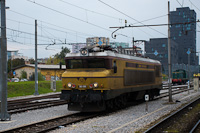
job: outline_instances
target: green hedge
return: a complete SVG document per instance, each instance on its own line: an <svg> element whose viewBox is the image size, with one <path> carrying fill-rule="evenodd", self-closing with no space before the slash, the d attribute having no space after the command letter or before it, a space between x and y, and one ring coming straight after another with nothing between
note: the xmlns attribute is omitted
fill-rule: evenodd
<svg viewBox="0 0 200 133"><path fill-rule="evenodd" d="M15 97L20 96L33 95L35 91L35 82L33 81L27 81L25 82L8 82L7 93L8 93L8 97ZM39 81L38 86L38 88L39 94L43 94L52 92L54 91L50 89L51 87L51 81ZM60 92L62 87L62 82L60 81L56 81L56 92Z"/></svg>

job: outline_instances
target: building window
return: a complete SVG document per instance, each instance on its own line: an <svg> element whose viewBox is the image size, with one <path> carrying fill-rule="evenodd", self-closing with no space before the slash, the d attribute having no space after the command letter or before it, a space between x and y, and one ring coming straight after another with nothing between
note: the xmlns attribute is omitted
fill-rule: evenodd
<svg viewBox="0 0 200 133"><path fill-rule="evenodd" d="M166 47L166 44L162 44L162 47Z"/></svg>
<svg viewBox="0 0 200 133"><path fill-rule="evenodd" d="M179 28L180 26L180 24L178 24L177 23L176 28Z"/></svg>
<svg viewBox="0 0 200 133"><path fill-rule="evenodd" d="M176 40L176 37L173 37L174 40Z"/></svg>
<svg viewBox="0 0 200 133"><path fill-rule="evenodd" d="M191 28L189 27L187 27L187 30L191 30Z"/></svg>
<svg viewBox="0 0 200 133"><path fill-rule="evenodd" d="M179 36L182 36L182 31L179 31Z"/></svg>
<svg viewBox="0 0 200 133"><path fill-rule="evenodd" d="M153 51L154 51L153 47L152 50Z"/></svg>

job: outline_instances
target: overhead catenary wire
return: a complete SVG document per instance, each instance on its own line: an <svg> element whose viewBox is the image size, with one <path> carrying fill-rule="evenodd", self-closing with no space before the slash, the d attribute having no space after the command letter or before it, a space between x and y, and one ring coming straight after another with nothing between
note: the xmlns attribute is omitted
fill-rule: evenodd
<svg viewBox="0 0 200 133"><path fill-rule="evenodd" d="M135 27L150 27L161 26L165 26L172 25L170 26L180 24L184 25L194 23L200 22L199 20L196 21L189 22L177 23L165 24L161 24L147 25L139 25L131 26L133 25L125 26L111 27L109 28L120 28L123 29L121 28Z"/></svg>
<svg viewBox="0 0 200 133"><path fill-rule="evenodd" d="M200 11L200 9L194 4L193 3L191 0L189 0L192 5L199 11ZM200 27L198 24L197 22L197 26Z"/></svg>
<svg viewBox="0 0 200 133"><path fill-rule="evenodd" d="M10 40L8 41L13 42L23 45L27 45L27 42L26 44L22 42L18 41L15 39L12 38L15 36L11 35L9 36L12 37L8 39ZM38 44L38 46L43 45L61 45L54 42L56 41L52 42L49 42L45 41L47 42L45 43ZM26 32L13 29L7 28L8 30L12 30L17 32L24 33L30 35L32 35L33 37L34 34ZM45 36L45 38L53 40L52 39L56 40L53 38L52 38ZM69 45L69 43L66 43L66 39L65 38L65 43L62 43L62 45L66 44ZM24 38L26 37L16 36L19 38ZM45 47L46 50L50 50L48 49ZM30 38L32 39L30 40L36 40L34 39ZM35 44L31 43L33 47L33 45ZM45 42L44 39L43 41ZM44 37L43 35L42 37ZM29 37L28 39L30 39Z"/></svg>
<svg viewBox="0 0 200 133"><path fill-rule="evenodd" d="M182 8L184 6L182 5L181 4L178 0L176 0Z"/></svg>
<svg viewBox="0 0 200 133"><path fill-rule="evenodd" d="M30 47L32 48L34 44L27 44L29 43L24 44L23 42L13 40L9 38L8 39L7 41L9 42L13 42L18 44L21 45L25 46ZM44 49L47 47L43 45L38 45L38 47L42 47ZM46 49L49 50L54 50L55 52L55 49L59 50L62 48L56 48L52 49ZM23 49L19 48L22 50L36 50L34 49ZM47 45L49 44L44 44ZM39 50L40 50L40 49L39 48Z"/></svg>
<svg viewBox="0 0 200 133"><path fill-rule="evenodd" d="M84 38L85 40L85 37L83 37L79 34L78 36L76 31L76 33L68 32L66 32L66 31L53 28L43 25L40 26L39 24L38 27L42 28L40 29L45 29L43 28L52 30L67 34L81 38ZM12 21L17 23L24 24L31 26L36 26L33 24L27 23L19 21L13 20L8 18L9 21ZM94 36L93 34L92 36ZM62 29L63 29L63 28L62 27ZM75 31L74 30L74 32L75 32ZM85 36L86 36L86 35L85 34Z"/></svg>
<svg viewBox="0 0 200 133"><path fill-rule="evenodd" d="M163 15L151 18L141 21L139 22L145 22L153 20L164 17L167 17L167 13L166 15ZM135 24L138 24L138 22L134 23L131 25Z"/></svg>
<svg viewBox="0 0 200 133"><path fill-rule="evenodd" d="M7 34L7 36L11 37L9 38L15 40L14 37L16 38L20 38L34 41L36 39L32 37L24 37L11 34L13 35L9 34ZM47 40L38 39L38 41L47 42Z"/></svg>
<svg viewBox="0 0 200 133"><path fill-rule="evenodd" d="M200 11L200 9L194 4L193 4L191 0L189 0L192 5L198 10Z"/></svg>
<svg viewBox="0 0 200 133"><path fill-rule="evenodd" d="M88 22L79 18L73 16L62 12L52 8L46 6L38 3L34 1L30 0L27 0L27 1L42 7L47 9L58 13L63 15L74 19L88 24L93 26L104 30L109 32L113 32L110 30L105 28L90 22ZM121 34L120 35L127 37L129 36Z"/></svg>
<svg viewBox="0 0 200 133"><path fill-rule="evenodd" d="M17 32L26 34L34 36L35 34L28 32L18 30L6 27L8 28L5 29L11 30ZM41 35L38 35L38 37L41 37L49 39L49 37ZM55 38L50 38L53 39Z"/></svg>
<svg viewBox="0 0 200 133"><path fill-rule="evenodd" d="M66 28L66 27L59 26L45 21L37 19L38 18L34 18L24 14L18 12L10 9L11 10L7 10L14 13L25 17L30 19L37 20L43 23L45 23L49 25L54 26L61 29L64 29L74 32L84 35L91 36L95 36L87 33L85 33L81 32Z"/></svg>
<svg viewBox="0 0 200 133"><path fill-rule="evenodd" d="M130 16L115 8L106 3L101 0L97 0L107 6L120 13L124 15L137 22L143 24L143 23ZM150 27L147 27L165 36L167 36L167 35L161 32ZM149 34L147 32L143 31L144 33ZM140 30L141 30L141 29L140 28Z"/></svg>
<svg viewBox="0 0 200 133"><path fill-rule="evenodd" d="M75 7L86 11L100 15L111 18L119 20L124 20L126 19L118 18L105 14L94 11L81 7L70 3L63 0L58 0L64 3Z"/></svg>
<svg viewBox="0 0 200 133"><path fill-rule="evenodd" d="M34 36L36 35L33 33L22 31L10 28L7 27L6 29L11 30L17 32L26 34ZM56 39L55 38L51 38L47 36L42 35L38 35L38 37L39 37L50 39L48 38L52 39ZM65 39L64 37L63 40Z"/></svg>

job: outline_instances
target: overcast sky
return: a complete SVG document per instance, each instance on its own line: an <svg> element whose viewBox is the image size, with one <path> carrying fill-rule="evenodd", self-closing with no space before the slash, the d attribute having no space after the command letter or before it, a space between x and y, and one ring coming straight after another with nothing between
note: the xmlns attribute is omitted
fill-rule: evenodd
<svg viewBox="0 0 200 133"><path fill-rule="evenodd" d="M109 27L121 26L125 25L124 21L127 20L127 25L158 24L167 24L168 0L6 0L6 6L11 8L7 10L7 26L8 50L19 50L19 52L25 56L32 57L34 58L35 30L35 18L38 22L38 46L38 58L43 58L52 56L61 51L61 46L67 46L70 50L72 46L66 45L59 45L62 43L72 43L85 43L87 37L109 37L110 41L123 42L128 42L131 47L132 36L137 40L148 40L151 38L167 38L167 26L157 27L129 28L118 30L116 39L111 38L111 33L116 30ZM170 10L174 11L181 6L196 10L197 15L197 19L200 19L200 0L170 0ZM200 51L200 32L197 32L197 51ZM200 22L197 26L197 31L200 31ZM58 45L39 45L42 44L53 44L54 42Z"/></svg>

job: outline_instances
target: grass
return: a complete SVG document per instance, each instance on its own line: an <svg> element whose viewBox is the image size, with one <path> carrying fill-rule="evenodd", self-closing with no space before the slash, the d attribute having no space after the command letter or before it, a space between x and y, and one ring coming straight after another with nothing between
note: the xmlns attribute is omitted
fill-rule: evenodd
<svg viewBox="0 0 200 133"><path fill-rule="evenodd" d="M8 82L7 93L9 98L10 97L15 97L20 96L33 95L35 91L35 82L33 81L28 81L26 82ZM39 94L44 94L46 93L55 92L49 88L51 88L51 81L39 81L38 86L38 90ZM60 92L62 87L62 82L60 81L56 81L56 92Z"/></svg>

